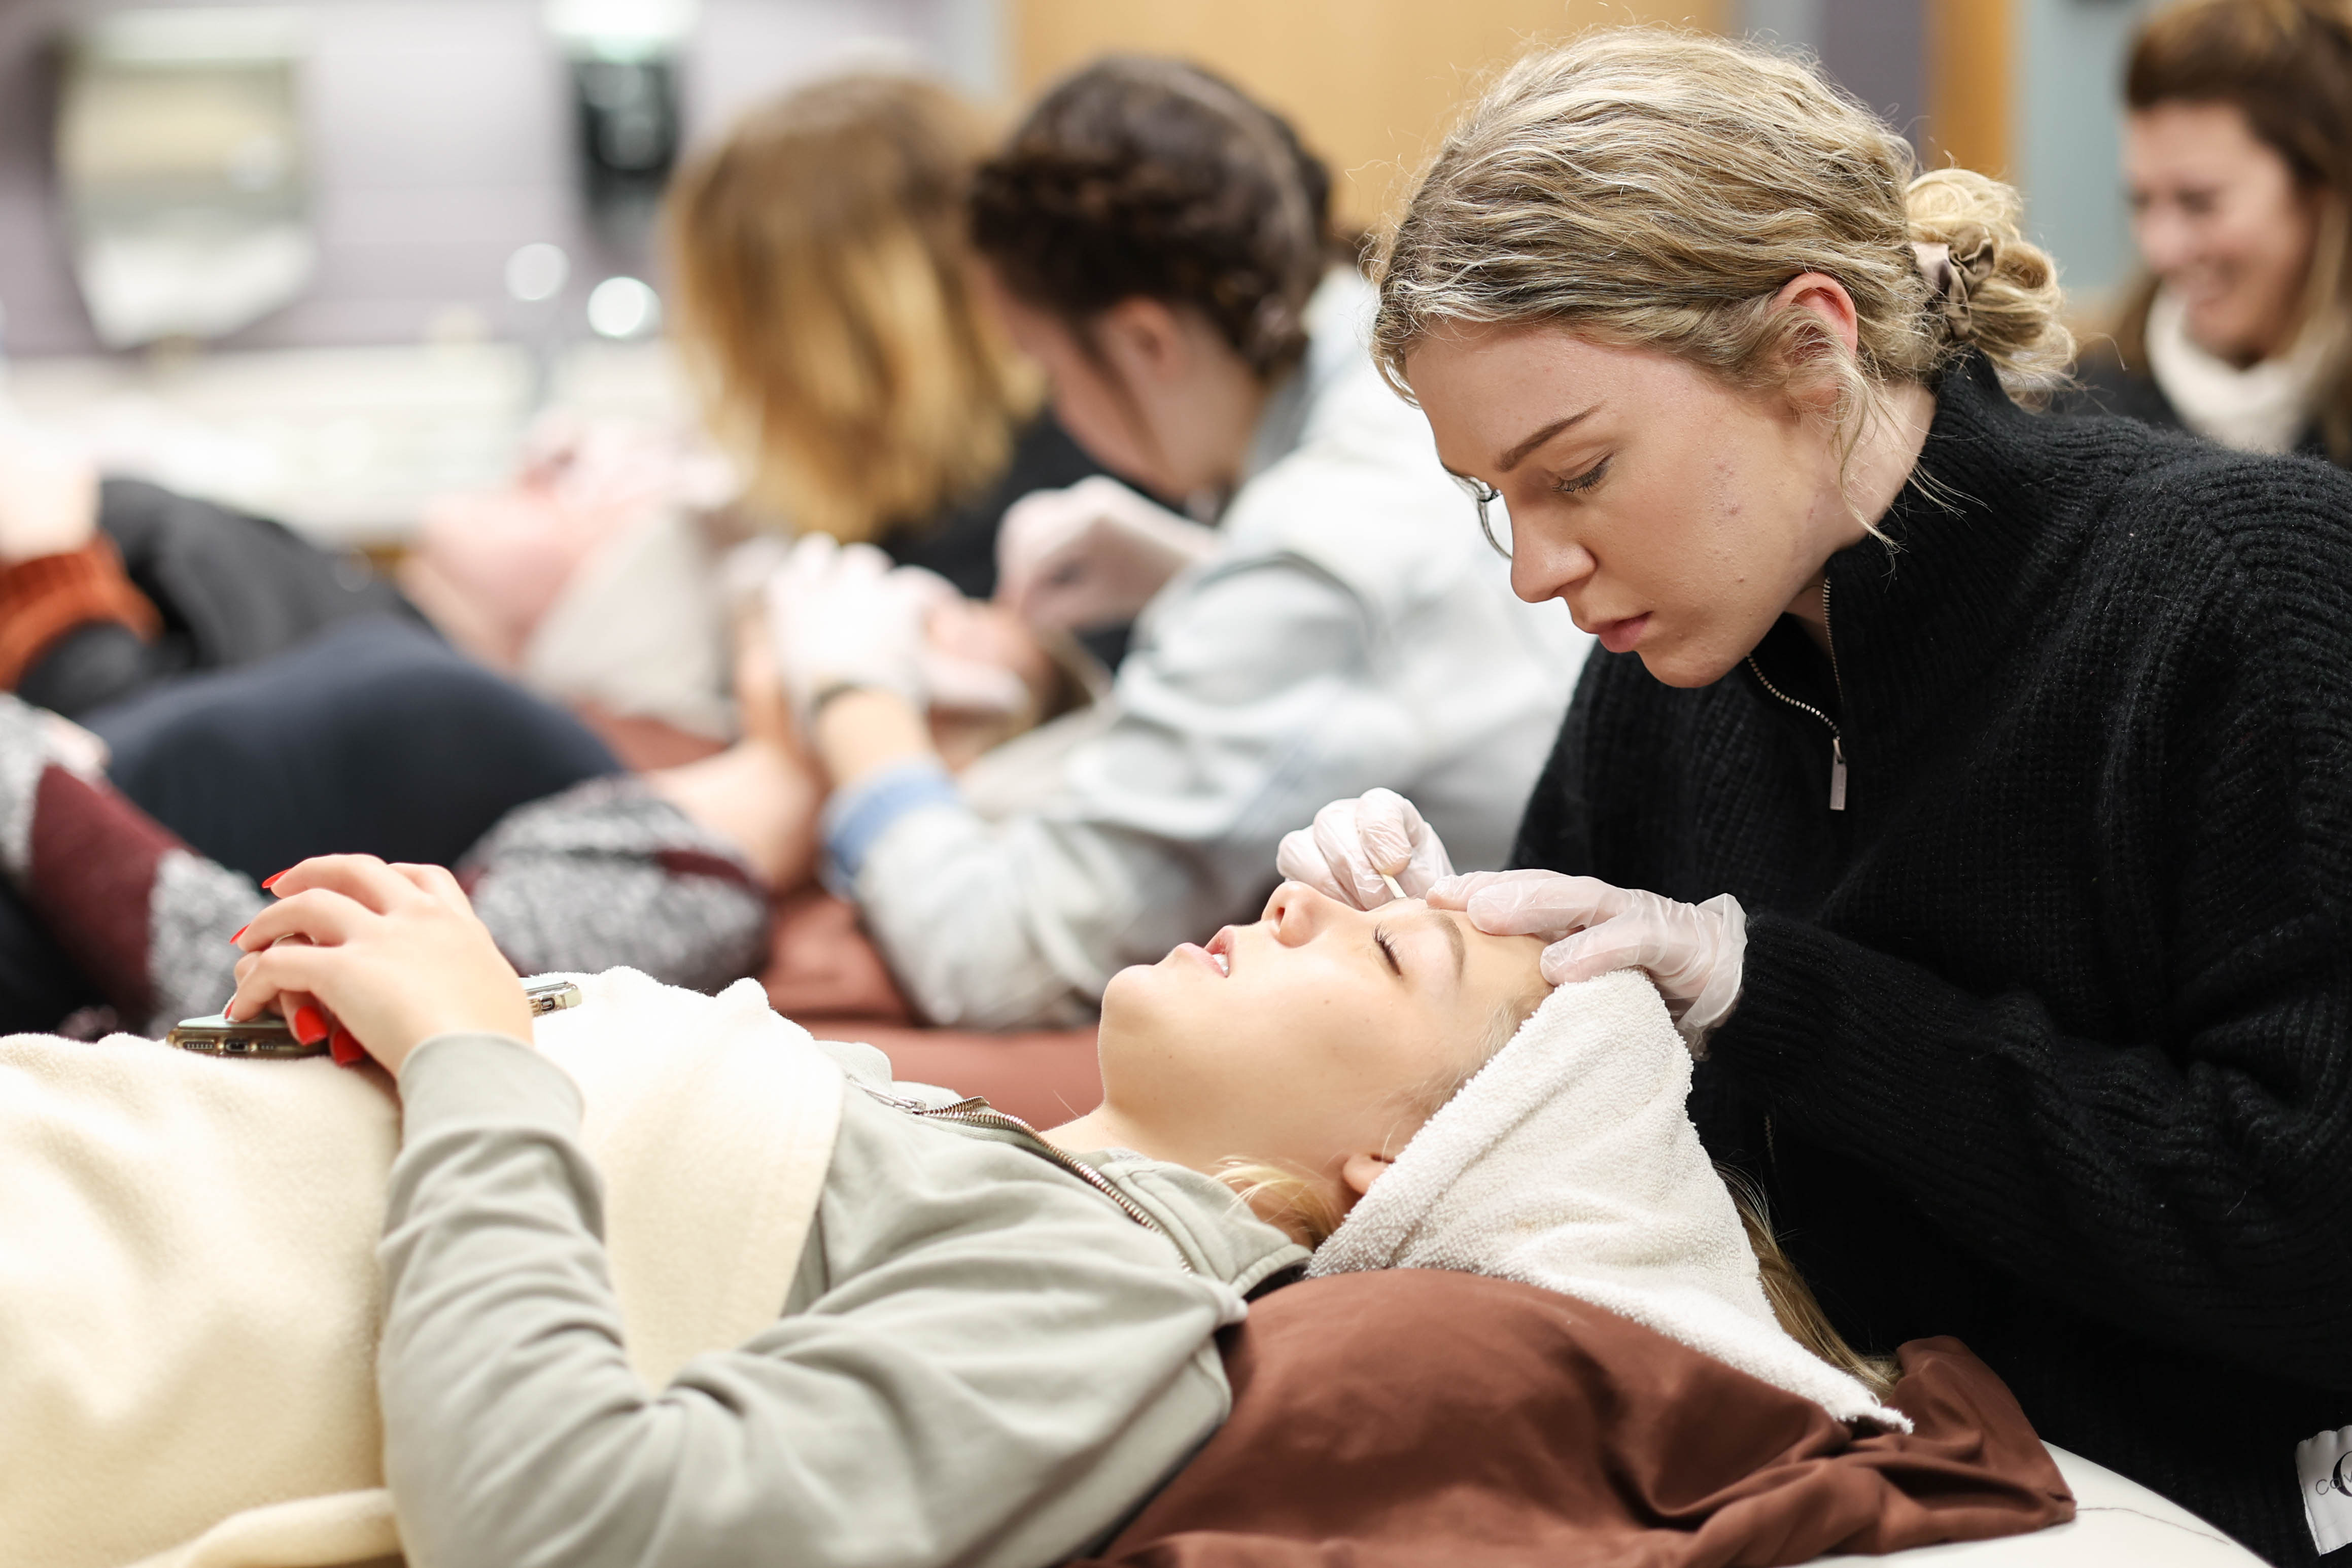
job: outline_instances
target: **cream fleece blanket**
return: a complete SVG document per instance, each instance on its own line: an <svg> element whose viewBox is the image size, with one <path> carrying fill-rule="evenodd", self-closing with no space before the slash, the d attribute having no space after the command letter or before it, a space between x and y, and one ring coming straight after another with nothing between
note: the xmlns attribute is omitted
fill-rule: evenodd
<svg viewBox="0 0 2352 1568"><path fill-rule="evenodd" d="M383 1304L375 1255L398 1133L397 1106L381 1072L341 1070L322 1057L289 1061L209 1059L128 1036L93 1044L21 1035L0 1040L0 1565L24 1568L319 1568L395 1557L400 1548L382 1477L373 1364ZM829 1164L841 1111L841 1071L748 979L710 998L621 969L583 978L583 1004L539 1020L537 1042L583 1090L586 1145L607 1184L606 1242L635 1369L656 1389L690 1355L742 1343L781 1312Z"/></svg>
<svg viewBox="0 0 2352 1568"><path fill-rule="evenodd" d="M1311 1275L1387 1268L1453 1269L1520 1281L1575 1297L1629 1318L1784 1390L1815 1401L1842 1420L1868 1419L1909 1431L1910 1421L1877 1402L1860 1382L1813 1356L1779 1327L1735 1206L1686 1113L1692 1060L1652 982L1638 971L1623 970L1556 989L1499 1053L1430 1119L1311 1260Z"/></svg>

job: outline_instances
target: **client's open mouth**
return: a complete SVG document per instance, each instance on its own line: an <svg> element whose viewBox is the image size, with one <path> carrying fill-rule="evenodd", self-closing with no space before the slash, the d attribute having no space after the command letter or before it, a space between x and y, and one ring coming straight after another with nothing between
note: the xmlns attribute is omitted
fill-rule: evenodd
<svg viewBox="0 0 2352 1568"><path fill-rule="evenodd" d="M1204 955L1214 966L1221 975L1230 976L1232 965L1233 928L1229 925L1220 929L1202 950Z"/></svg>

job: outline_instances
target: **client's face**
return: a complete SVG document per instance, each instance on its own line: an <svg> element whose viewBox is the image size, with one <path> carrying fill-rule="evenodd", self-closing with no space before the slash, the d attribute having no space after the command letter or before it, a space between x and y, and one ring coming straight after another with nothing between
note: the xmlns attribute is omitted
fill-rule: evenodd
<svg viewBox="0 0 2352 1568"><path fill-rule="evenodd" d="M1537 939L1484 935L1461 916L1407 899L1368 913L1344 905L1298 883L1276 888L1259 923L1224 928L1205 946L1185 943L1155 966L1129 967L1113 977L1104 998L1100 1049L1107 1104L1141 1135L1151 1153L1206 1171L1228 1158L1274 1164L1339 1180L1350 1157L1393 1157L1437 1104L1542 998Z"/></svg>

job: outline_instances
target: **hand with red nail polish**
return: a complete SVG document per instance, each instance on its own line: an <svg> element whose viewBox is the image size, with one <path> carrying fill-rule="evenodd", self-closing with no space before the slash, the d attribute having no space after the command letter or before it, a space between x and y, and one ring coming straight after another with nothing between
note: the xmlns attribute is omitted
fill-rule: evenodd
<svg viewBox="0 0 2352 1568"><path fill-rule="evenodd" d="M388 864L369 855L313 858L270 880L278 902L257 915L237 940L247 954L236 965L238 986L229 1013L250 1018L266 1009L287 1012L299 1039L354 1042L394 1073L415 1047L440 1033L478 1032L531 1039L531 1016L519 978L478 918L454 877L443 867Z"/></svg>

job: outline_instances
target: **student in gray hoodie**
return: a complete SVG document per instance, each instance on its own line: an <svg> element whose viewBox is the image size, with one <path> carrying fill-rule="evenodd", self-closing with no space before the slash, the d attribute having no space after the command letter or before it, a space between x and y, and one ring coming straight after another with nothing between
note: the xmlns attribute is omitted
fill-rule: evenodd
<svg viewBox="0 0 2352 1568"><path fill-rule="evenodd" d="M580 1097L567 1076L527 1045L530 1019L517 977L446 871L337 856L305 862L274 883L278 900L240 934L236 1017L306 994L324 1005L398 1081L404 1122L382 1250L389 1294L379 1365L387 1476L411 1561L435 1568L718 1568L776 1555L830 1565L1046 1564L1102 1543L1223 1421L1231 1400L1213 1335L1244 1314L1248 1294L1295 1270L1436 1108L1505 1041L1544 996L1533 939L1492 936L1414 902L1363 913L1294 883L1276 889L1261 919L1117 975L1104 998L1101 1107L1045 1134L921 1086L895 1084L870 1047L832 1047L854 1086L796 1280L772 1326L730 1354L699 1357L651 1395L631 1372L598 1235L599 1184L580 1144Z"/></svg>

